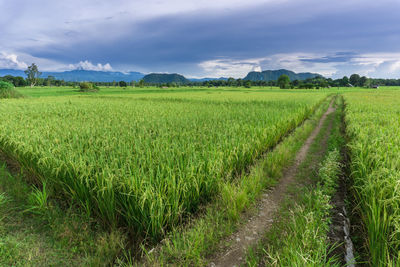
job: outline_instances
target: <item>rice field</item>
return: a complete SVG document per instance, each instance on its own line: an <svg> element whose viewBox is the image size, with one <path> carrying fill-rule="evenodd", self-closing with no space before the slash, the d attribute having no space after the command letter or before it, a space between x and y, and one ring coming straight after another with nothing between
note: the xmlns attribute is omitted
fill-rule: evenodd
<svg viewBox="0 0 400 267"><path fill-rule="evenodd" d="M50 196L64 202L79 205L88 214L111 226L123 226L129 231L157 241L171 228L182 223L202 205L208 203L219 194L223 186L241 173L263 153L307 118L326 96L328 92L238 92L220 91L216 93L200 92L185 93L173 92L168 94L152 93L93 96L64 96L8 100L0 102L0 112L5 115L0 122L0 149L34 175L34 183L45 184Z"/></svg>
<svg viewBox="0 0 400 267"><path fill-rule="evenodd" d="M373 266L398 266L400 261L400 136L400 91L391 91L363 92L344 94L347 103L346 116L347 129L350 140L349 145L351 165L351 177L354 183L354 189L356 197L356 202L365 230L365 247L369 254L369 264Z"/></svg>

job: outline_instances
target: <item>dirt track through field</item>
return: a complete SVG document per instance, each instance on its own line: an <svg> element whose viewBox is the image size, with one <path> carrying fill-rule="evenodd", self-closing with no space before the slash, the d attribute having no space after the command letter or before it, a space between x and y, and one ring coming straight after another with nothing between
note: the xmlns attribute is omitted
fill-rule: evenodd
<svg viewBox="0 0 400 267"><path fill-rule="evenodd" d="M297 154L295 160L294 164L287 169L277 185L271 190L263 195L259 202L258 213L249 219L247 223L240 228L238 232L229 237L227 240L232 245L216 256L211 262L210 266L225 267L239 266L244 262L245 254L248 248L256 244L262 237L265 232L268 231L273 223L274 214L277 212L280 205L284 199L289 185L293 182L299 169L299 167L305 160L310 147L319 133L329 114L333 113L335 109L333 106L334 100L332 100L328 109L321 118L317 126L310 135Z"/></svg>

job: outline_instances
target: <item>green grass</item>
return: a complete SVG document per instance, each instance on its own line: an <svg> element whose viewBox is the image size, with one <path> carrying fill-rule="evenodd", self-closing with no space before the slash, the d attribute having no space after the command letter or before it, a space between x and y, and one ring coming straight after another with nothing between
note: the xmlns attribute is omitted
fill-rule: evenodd
<svg viewBox="0 0 400 267"><path fill-rule="evenodd" d="M319 134L310 148L307 158L301 165L297 178L298 182L291 187L292 195L288 195L286 202L282 207L271 230L266 235L265 239L255 248L250 249L247 256L247 266L257 266L261 263L268 266L340 266L340 259L330 254L334 245L329 242L328 235L330 225L331 199L335 193L338 185L338 176L341 170L341 156L339 151L345 142L340 132L341 113L340 109L329 116ZM332 133L328 132L330 122L332 125ZM326 147L322 143L327 142Z"/></svg>
<svg viewBox="0 0 400 267"><path fill-rule="evenodd" d="M80 215L73 209L60 209L56 203L50 200L40 207L40 214L36 206L39 202L32 202L31 197L40 195L43 189L32 189L25 181L25 177L15 174L10 174L3 163L0 163L0 266L98 266L112 264L125 246L125 238L117 231L109 232L101 231L97 224L89 218ZM35 206L34 212L29 212Z"/></svg>
<svg viewBox="0 0 400 267"><path fill-rule="evenodd" d="M326 96L333 93L345 93L349 104L347 120L350 126L353 176L356 182L357 196L367 225L372 225L366 244L376 250L371 258L382 257L376 263L396 263L398 247L398 215L396 183L398 176L397 148L398 108L391 98L397 97L398 88L384 88L377 90L353 88L314 90L282 90L274 88L191 88L187 87L163 89L154 87L138 88L102 88L97 93L81 93L76 89L65 87L18 88L26 98L1 100L0 113L7 114L0 122L0 148L11 158L19 162L33 185L24 197L24 207L18 207L19 215L42 219L57 237L64 225L69 225L68 232L78 232L83 220L89 220L88 227L99 222L113 230L101 237L80 239L76 233L66 242L74 253L92 255L76 264L89 263L94 260L110 263L117 258L130 258L128 250L121 253L126 241L116 228L123 227L123 232L146 246L155 244L159 239L165 239L152 254L147 255L149 262L160 264L202 265L217 246L219 241L239 227L243 212L251 209L261 192L278 181L283 168L287 166L315 124L315 119L307 122L277 147L271 151L282 139L309 117ZM312 222L297 220L299 225L311 233L319 223L326 225L325 214L326 203L320 195L310 195L302 201L315 205L320 214ZM294 209L299 218L306 217L315 210L309 206ZM6 192L0 195L0 208L10 205L10 195ZM375 225L367 220L368 216L384 218ZM389 104L383 111L391 120L384 120L379 108ZM378 201L369 203L367 195L372 192ZM323 230L315 242L323 245ZM35 239L20 242L29 247ZM381 178L378 183L371 178L375 175ZM63 221L64 213L73 219ZM325 195L324 185L317 189ZM378 212L369 214L371 207ZM362 179L371 176L366 184ZM314 118L321 115L320 108ZM4 222L4 215L0 216L0 222ZM12 245L6 252L13 251Z"/></svg>
<svg viewBox="0 0 400 267"><path fill-rule="evenodd" d="M349 147L351 162L351 175L354 184L353 189L355 200L355 205L358 209L364 228L365 240L364 245L369 254L366 258L372 266L397 266L400 262L400 226L399 222L400 216L400 193L399 189L400 171L400 133L400 109L399 105L400 91L391 91L380 91L365 93L349 93L344 95L347 103L346 114L347 132L350 140Z"/></svg>
<svg viewBox="0 0 400 267"><path fill-rule="evenodd" d="M348 88L344 87L338 88L326 88L317 90L315 89L286 89L282 90L277 87L254 87L250 88L238 87L217 87L219 88L211 87L173 87L169 88L149 87L128 87L124 88L118 87L100 87L100 91L95 93L84 93L79 91L79 87L74 88L65 86L63 87L53 87L43 86L41 87L19 87L15 89L26 97L35 97L62 96L72 96L85 95L89 96L93 95L104 96L108 96L112 95L121 96L143 94L147 95L149 94L166 95L172 93L186 93L190 95L193 93L210 94L214 94L230 92L244 92L248 93L257 92L280 93L288 93L291 95L298 93L308 93L313 94L316 92L343 93L350 92L357 92L361 91L366 92L389 91L398 91L400 87L382 87L379 89L371 89L352 87L354 88Z"/></svg>
<svg viewBox="0 0 400 267"><path fill-rule="evenodd" d="M251 164L266 150L274 146L285 134L293 129L307 117L318 103L327 95L323 92L314 94L297 92L295 99L288 99L287 93L239 92L225 92L217 95L198 93L189 96L185 93L162 95L139 95L131 97L86 96L78 97L51 97L21 100L9 100L0 107L0 112L9 114L7 118L0 121L0 147L35 175L38 184L45 182L50 194L63 200L69 200L80 205L90 215L113 227L122 226L139 235L155 240L159 239L172 227L181 223L201 205L209 202L212 197L224 190L225 184Z"/></svg>

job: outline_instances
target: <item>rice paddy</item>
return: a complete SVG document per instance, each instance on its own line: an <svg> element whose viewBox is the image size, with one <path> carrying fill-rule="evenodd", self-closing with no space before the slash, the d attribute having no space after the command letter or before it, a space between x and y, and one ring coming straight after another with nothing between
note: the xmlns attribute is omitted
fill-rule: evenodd
<svg viewBox="0 0 400 267"><path fill-rule="evenodd" d="M24 173L24 192L30 191L21 213L52 220L55 214L47 211L56 204L58 209L90 219L87 226L96 221L109 236L98 239L89 233L84 234L88 241L78 253L96 255L89 259L75 261L78 265L103 261L126 264L135 262L137 254L151 263L201 266L207 264L221 242L239 227L245 213L250 212L266 189L276 184L328 107L330 101L336 98L337 107L346 107L332 115L333 129L323 133L330 141L322 148L317 140L309 157L314 156L325 163L319 166L310 160L309 174L304 174L307 189L298 188L297 202L281 214L293 219L280 227L276 226L265 236L274 238L273 242L259 244L257 250L249 250L246 263L275 262L314 262L341 265L340 256L330 254L341 244L332 244L329 235L332 222L333 199L337 190L341 190L342 174L348 178L349 192L354 195L354 200L348 199L347 206L353 217L359 215L360 219L352 229L355 242L356 261L373 266L397 266L400 262L400 201L399 184L400 162L400 124L399 91L395 88L372 90L354 88L350 90L283 90L259 88L245 89L223 88L177 88L163 91L158 88L146 88L122 90L111 88L103 89L98 93L79 93L69 88L25 88L20 91L24 98L0 100L0 150L7 163ZM3 190L0 194L0 212L10 203L16 206L9 194ZM333 165L329 179L321 179L325 164ZM297 243L305 242L307 246L303 256L296 251ZM103 240L95 252L90 252L93 240ZM107 255L101 258L108 240L113 240ZM9 250L6 263L17 263ZM312 224L307 216L321 211ZM155 253L142 257L156 246L159 250ZM0 227L6 217L3 211L0 215ZM301 212L294 207L307 207L306 213ZM285 240L281 239L280 231L289 237ZM318 188L329 190L318 195ZM348 157L344 153L343 147L347 147ZM13 223L6 219L8 227Z"/></svg>
<svg viewBox="0 0 400 267"><path fill-rule="evenodd" d="M384 91L380 92L366 92L350 93L345 95L347 105L346 114L347 129L350 140L349 146L351 161L351 176L354 183L354 189L365 232L365 247L369 254L369 263L373 266L397 266L400 262L400 227L399 223L400 215L400 193L399 189L400 173L400 108L399 103L400 95L399 91Z"/></svg>
<svg viewBox="0 0 400 267"><path fill-rule="evenodd" d="M0 112L7 115L0 123L0 146L3 151L35 175L37 184L45 183L50 194L68 202L78 204L89 214L112 226L122 226L139 235L153 239L160 239L172 226L182 223L186 216L195 212L201 204L207 203L221 190L221 186L241 172L267 149L273 146L286 134L302 122L325 97L327 93L297 93L295 98L287 98L287 93L260 93L250 94L225 92L219 95L194 94L191 98L181 94L169 95L164 97L143 95L132 97L55 97L35 99L11 100L0 104Z"/></svg>

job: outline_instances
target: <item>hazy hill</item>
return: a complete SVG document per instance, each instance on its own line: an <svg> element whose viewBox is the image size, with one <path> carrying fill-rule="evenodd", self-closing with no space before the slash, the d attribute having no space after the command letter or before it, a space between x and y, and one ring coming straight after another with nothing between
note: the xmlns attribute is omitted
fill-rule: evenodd
<svg viewBox="0 0 400 267"><path fill-rule="evenodd" d="M228 78L222 77L218 78L189 78L190 81L195 82L202 82L209 81L220 80L224 80L224 81L228 80Z"/></svg>
<svg viewBox="0 0 400 267"><path fill-rule="evenodd" d="M26 76L24 72L25 71L20 70L8 69L0 69L0 77L2 77L8 75L16 76L20 76L25 78Z"/></svg>
<svg viewBox="0 0 400 267"><path fill-rule="evenodd" d="M126 72L128 73L113 71L97 71L77 69L76 70L57 72L43 72L41 76L43 78L47 78L48 76L52 76L59 80L80 82L81 81L101 82L126 81L124 82L138 81L142 79L147 83L159 84L162 83L169 83L176 82L174 83L184 84L190 81L197 82L202 82L212 80L227 80L227 78L206 78L194 79L196 78L187 79L183 76L179 74L173 74L153 73L146 75L139 72ZM304 80L308 78L313 78L321 75L314 73L297 73L284 69L278 70L268 70L261 72L252 72L248 73L244 80L261 81L277 80L282 74L288 75L291 80ZM27 77L26 76L23 70L6 69L0 69L0 77L7 75Z"/></svg>
<svg viewBox="0 0 400 267"><path fill-rule="evenodd" d="M273 80L273 81L277 80L280 76L284 74L288 75L291 81L296 80L303 80L316 77L321 76L320 74L312 73L306 72L308 73L296 73L292 71L284 69L279 69L281 70L268 70L260 72L255 72L255 71L248 73L248 75L243 79L245 80L258 81L269 81Z"/></svg>
<svg viewBox="0 0 400 267"><path fill-rule="evenodd" d="M59 80L70 81L84 81L101 82L126 81L124 82L138 81L144 77L144 74L137 72L130 72L126 73L120 72L102 71L80 70L71 70L73 71L53 72L42 72L41 78L47 78L48 76L52 76ZM5 69L0 69L0 76L10 75L15 76L19 76L26 77L25 73L21 70Z"/></svg>
<svg viewBox="0 0 400 267"><path fill-rule="evenodd" d="M145 75L143 78L143 79L146 83L155 84L170 83L174 82L180 84L184 84L189 82L190 81L183 76L179 74L172 74L154 73L150 73L152 74Z"/></svg>

